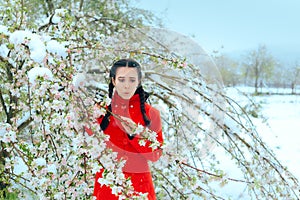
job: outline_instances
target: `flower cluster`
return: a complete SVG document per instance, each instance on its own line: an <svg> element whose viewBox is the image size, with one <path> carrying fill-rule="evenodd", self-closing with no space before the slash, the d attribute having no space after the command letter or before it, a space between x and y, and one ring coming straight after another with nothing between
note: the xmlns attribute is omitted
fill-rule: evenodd
<svg viewBox="0 0 300 200"><path fill-rule="evenodd" d="M139 142L140 146L145 146L147 142L150 142L149 147L152 148L153 151L157 149L161 146L161 144L157 139L157 134L156 132L151 130L147 127L145 127L140 124L136 124L136 125L133 132L134 135L137 135L138 139L139 137Z"/></svg>
<svg viewBox="0 0 300 200"><path fill-rule="evenodd" d="M0 123L0 141L4 142L5 143L14 142L18 141L16 139L16 132L12 130L12 128L10 124L6 123Z"/></svg>

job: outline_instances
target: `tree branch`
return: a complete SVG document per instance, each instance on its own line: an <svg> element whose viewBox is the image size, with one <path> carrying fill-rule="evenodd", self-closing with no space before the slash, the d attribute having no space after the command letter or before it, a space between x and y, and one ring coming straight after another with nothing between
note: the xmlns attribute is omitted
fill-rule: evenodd
<svg viewBox="0 0 300 200"><path fill-rule="evenodd" d="M79 12L80 11L82 11L84 0L80 0Z"/></svg>
<svg viewBox="0 0 300 200"><path fill-rule="evenodd" d="M1 104L6 115L7 120L8 118L8 114L7 107L6 107L3 95L1 88L0 89L0 98Z"/></svg>
<svg viewBox="0 0 300 200"><path fill-rule="evenodd" d="M31 117L22 123L17 127L18 131L19 132L20 132L26 128L33 120Z"/></svg>

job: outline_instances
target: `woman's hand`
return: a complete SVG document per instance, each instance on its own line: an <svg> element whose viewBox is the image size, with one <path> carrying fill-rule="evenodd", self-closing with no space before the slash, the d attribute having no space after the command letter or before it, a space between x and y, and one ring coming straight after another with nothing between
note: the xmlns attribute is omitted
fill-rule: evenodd
<svg viewBox="0 0 300 200"><path fill-rule="evenodd" d="M123 127L127 134L130 134L128 135L132 136L134 135L134 131L136 126L136 123L130 118L121 116L121 119L124 121L121 121L121 123Z"/></svg>

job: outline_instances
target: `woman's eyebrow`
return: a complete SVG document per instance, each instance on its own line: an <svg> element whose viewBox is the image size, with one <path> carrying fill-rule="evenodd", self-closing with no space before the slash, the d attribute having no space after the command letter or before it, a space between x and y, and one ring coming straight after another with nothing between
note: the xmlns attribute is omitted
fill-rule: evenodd
<svg viewBox="0 0 300 200"><path fill-rule="evenodd" d="M119 76L118 79L125 79L127 77L123 76ZM131 79L136 79L136 77L128 77Z"/></svg>

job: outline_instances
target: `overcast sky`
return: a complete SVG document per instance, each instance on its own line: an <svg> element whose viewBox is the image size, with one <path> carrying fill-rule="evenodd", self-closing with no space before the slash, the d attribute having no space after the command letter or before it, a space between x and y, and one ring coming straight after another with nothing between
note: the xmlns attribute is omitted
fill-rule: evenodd
<svg viewBox="0 0 300 200"><path fill-rule="evenodd" d="M163 19L164 24L167 28L189 36L195 36L195 40L206 50L211 53L214 50L219 50L223 46L223 52L230 52L257 48L259 44L264 44L269 48L300 49L300 0L208 0L138 0L136 6L152 11Z"/></svg>

